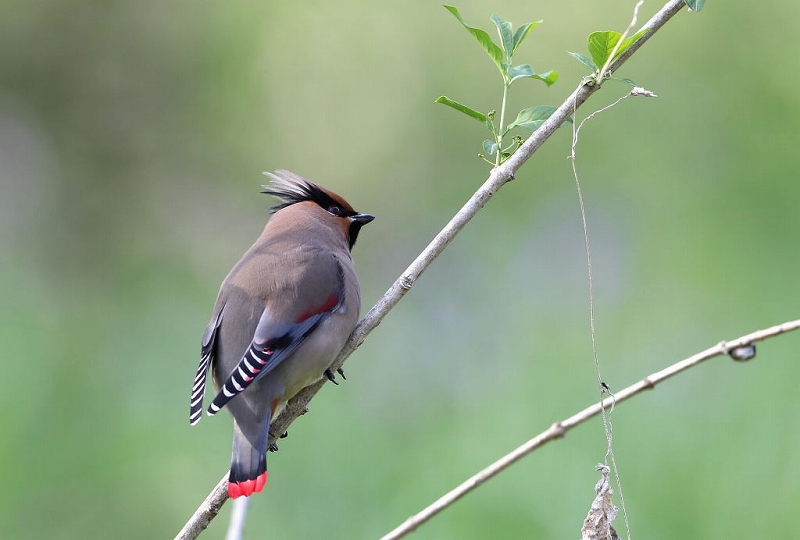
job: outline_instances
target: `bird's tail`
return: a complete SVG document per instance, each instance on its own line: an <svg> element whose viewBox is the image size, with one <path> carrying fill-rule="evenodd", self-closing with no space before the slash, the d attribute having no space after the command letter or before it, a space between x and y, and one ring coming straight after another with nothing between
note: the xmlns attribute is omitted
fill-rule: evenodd
<svg viewBox="0 0 800 540"><path fill-rule="evenodd" d="M236 498L242 496L249 496L254 493L261 491L266 483L268 477L266 460L267 442L269 430L267 426L262 433L258 433L255 438L248 437L240 428L238 424L234 422L234 429L231 465L228 488L228 494L230 498Z"/></svg>

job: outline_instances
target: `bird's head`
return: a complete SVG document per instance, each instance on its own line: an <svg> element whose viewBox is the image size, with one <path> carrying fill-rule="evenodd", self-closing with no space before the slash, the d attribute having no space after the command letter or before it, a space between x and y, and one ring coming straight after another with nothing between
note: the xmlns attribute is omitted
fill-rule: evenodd
<svg viewBox="0 0 800 540"><path fill-rule="evenodd" d="M278 199L280 203L271 207L272 213L285 212L291 208L291 220L317 220L324 225L340 231L345 235L350 250L355 244L359 232L362 226L372 221L375 216L356 212L346 200L337 194L306 179L294 173L284 170L278 170L274 172L263 173L271 179L270 183L264 186L262 192Z"/></svg>

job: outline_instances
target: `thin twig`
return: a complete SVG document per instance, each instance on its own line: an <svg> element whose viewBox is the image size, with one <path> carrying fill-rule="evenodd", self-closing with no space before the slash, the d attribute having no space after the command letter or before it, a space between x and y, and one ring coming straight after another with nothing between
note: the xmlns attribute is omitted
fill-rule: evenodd
<svg viewBox="0 0 800 540"><path fill-rule="evenodd" d="M412 531L483 483L544 444L565 435L572 428L599 414L603 409L618 405L622 402L645 390L654 388L657 384L710 358L728 354L736 349L800 328L800 319L748 334L727 342L723 341L714 346L648 376L636 383L625 388L599 403L595 403L579 412L560 422L556 422L549 428L476 474L420 512L410 517L401 525L386 535L380 540L395 540L401 538Z"/></svg>
<svg viewBox="0 0 800 540"><path fill-rule="evenodd" d="M519 169L576 109L582 105L591 95L602 87L602 83L587 83L574 91L554 112L520 147L513 155L502 164L492 170L490 176L376 303L354 330L341 352L331 365L331 370L336 371L363 342L368 334L378 326L386 315L402 298L422 274L456 236L501 187L511 180ZM175 540L194 540L216 515L227 498L224 479L215 488L186 524ZM670 0L645 26L649 30L620 55L606 70L609 75L613 73L673 16L683 8L685 0ZM271 432L279 434L284 433L289 425L306 410L307 404L325 383L324 379L299 392L287 405L279 417L273 421ZM183 535L184 531L196 531L192 534ZM273 443L276 439L272 435L269 442Z"/></svg>

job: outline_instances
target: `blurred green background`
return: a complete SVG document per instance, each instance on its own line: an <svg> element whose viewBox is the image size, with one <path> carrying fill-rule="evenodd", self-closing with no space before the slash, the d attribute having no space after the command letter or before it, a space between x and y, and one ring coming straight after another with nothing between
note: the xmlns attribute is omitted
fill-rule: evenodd
<svg viewBox="0 0 800 540"><path fill-rule="evenodd" d="M0 276L3 375L0 379L0 539L171 539L228 467L231 425L225 414L188 427L188 392L199 357L200 340L222 278L260 232L272 201L259 194L263 170L287 168L324 184L378 219L362 232L355 254L366 311L484 179L489 168L475 156L485 135L478 124L432 101L442 93L484 111L499 107L500 80L494 66L462 27L437 2L106 2L4 1L0 23ZM569 130L561 130L484 209L347 363L348 382L324 388L270 459L271 483L252 502L245 538L375 538L506 452L598 398L589 335L585 258L578 206L569 163ZM711 1L700 14L681 13L618 73L659 94L659 99L630 99L586 124L577 152L594 254L598 342L603 378L615 390L715 343L800 316L797 274L800 258L797 37L800 32L800 4ZM800 333L759 344L757 359L745 365L718 358L622 405L614 412L614 441L634 538L795 538L800 495L800 405L798 388ZM597 418L527 458L420 529L414 538L577 538L591 500L606 442ZM556 69L562 77L554 87L526 80L513 87L511 108L560 103L587 71L564 51L583 51L591 30L625 29L634 2L463 0L457 4L468 23L488 29L492 12L518 25L544 18L515 57L541 71ZM581 118L629 90L611 82L580 111ZM201 538L223 538L229 505ZM648 1L641 22L662 5Z"/></svg>

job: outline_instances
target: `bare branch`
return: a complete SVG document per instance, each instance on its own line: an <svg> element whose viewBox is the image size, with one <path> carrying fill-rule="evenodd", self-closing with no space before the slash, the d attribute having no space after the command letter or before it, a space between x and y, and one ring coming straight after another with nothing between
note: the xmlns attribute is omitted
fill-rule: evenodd
<svg viewBox="0 0 800 540"><path fill-rule="evenodd" d="M401 525L386 535L380 540L395 540L401 538L412 531L483 483L533 451L553 440L562 437L572 428L599 414L603 409L612 407L645 390L654 388L656 384L714 357L730 354L734 359L738 359L734 352L742 348L750 349L753 343L800 328L800 320L794 320L763 330L757 331L727 342L723 341L714 346L648 376L636 383L627 387L601 402L595 403L563 421L554 423L551 427L471 477L420 512L410 517Z"/></svg>
<svg viewBox="0 0 800 540"><path fill-rule="evenodd" d="M411 288L419 277L443 251L455 237L504 184L512 180L519 169L575 110L603 85L602 83L587 82L578 87L562 104L522 145L507 161L492 170L490 176L376 303L354 330L341 352L329 368L335 372L362 343L368 334L378 326L386 315ZM198 509L176 538L182 540L194 540L216 515L227 498L224 478ZM645 26L649 30L613 61L606 71L608 77L612 74L674 15L684 7L684 0L670 0ZM306 410L306 406L327 380L323 379L299 392L287 405L282 413L272 424L272 433L282 434L292 422ZM271 435L270 444L276 439Z"/></svg>
<svg viewBox="0 0 800 540"><path fill-rule="evenodd" d="M334 371L342 366L345 361L363 342L368 334L378 326L389 312L411 288L419 277L444 250L454 238L503 185L512 180L519 169L575 110L586 101L589 96L600 88L599 84L584 84L574 91L562 104L525 142L507 161L492 170L490 176L482 185L377 302L355 329L341 352L330 367ZM684 7L684 0L671 0L644 26L650 29L619 56L607 70L608 75L613 74L630 56L674 15ZM273 433L281 434L296 417L304 411L307 404L327 380L323 380L306 388L293 398L285 410L273 424Z"/></svg>

